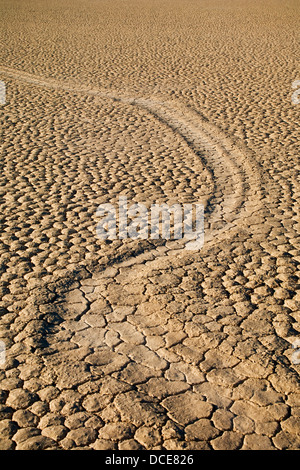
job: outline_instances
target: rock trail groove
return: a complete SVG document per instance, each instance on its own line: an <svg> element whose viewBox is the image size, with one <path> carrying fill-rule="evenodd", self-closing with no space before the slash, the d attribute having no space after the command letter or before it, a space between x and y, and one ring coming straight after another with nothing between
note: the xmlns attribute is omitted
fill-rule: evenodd
<svg viewBox="0 0 300 470"><path fill-rule="evenodd" d="M243 215L243 211L254 204L256 208L261 199L260 194L262 190L260 184L262 173L260 168L256 161L248 155L247 156L239 149L215 127L203 121L195 111L181 105L175 107L173 103L157 100L138 97L129 97L125 94L110 92L103 90L94 89L77 84L71 84L49 78L37 77L31 74L6 67L1 67L0 73L12 78L40 87L56 89L116 100L130 105L139 107L166 123L173 131L183 137L195 153L207 163L209 169L213 172L215 191L221 193L219 197L212 196L207 212L209 213L208 230L206 241L213 239L215 235L214 227L217 226L217 231L229 231Z"/></svg>

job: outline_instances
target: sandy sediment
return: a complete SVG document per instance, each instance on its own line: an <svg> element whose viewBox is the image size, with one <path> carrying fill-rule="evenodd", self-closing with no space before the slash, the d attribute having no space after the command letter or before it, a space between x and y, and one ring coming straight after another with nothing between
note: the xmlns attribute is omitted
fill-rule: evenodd
<svg viewBox="0 0 300 470"><path fill-rule="evenodd" d="M2 219L0 265L1 280L0 336L6 357L0 367L0 449L118 449L122 450L271 449L299 449L299 259L299 105L292 103L293 83L299 76L297 42L299 7L295 1L191 1L75 1L69 2L28 0L23 2L0 0L1 31L6 43L0 57L0 79L6 86L6 105L0 105L1 127L1 175ZM185 240L100 240L96 235L98 205L105 203L117 204L121 195L130 202L175 204L202 203L205 208L205 243L200 251L185 250Z"/></svg>

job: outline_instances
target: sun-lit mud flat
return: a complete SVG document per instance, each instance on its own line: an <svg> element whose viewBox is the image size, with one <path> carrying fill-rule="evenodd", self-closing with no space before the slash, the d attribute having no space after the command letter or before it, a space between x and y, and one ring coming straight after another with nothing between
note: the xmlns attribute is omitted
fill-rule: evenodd
<svg viewBox="0 0 300 470"><path fill-rule="evenodd" d="M298 173L299 107L292 100L299 59L296 41L299 8L295 1L201 1L142 1L122 2L94 1L50 2L1 0L0 5L5 46L0 57L0 79L6 86L6 104L1 105L1 187L3 223L1 234L1 334L0 397L0 445L2 449L291 449L299 449L299 188ZM200 251L186 252L183 240L98 240L96 208L103 203L117 204L120 196L145 204L203 203L205 207L205 245Z"/></svg>

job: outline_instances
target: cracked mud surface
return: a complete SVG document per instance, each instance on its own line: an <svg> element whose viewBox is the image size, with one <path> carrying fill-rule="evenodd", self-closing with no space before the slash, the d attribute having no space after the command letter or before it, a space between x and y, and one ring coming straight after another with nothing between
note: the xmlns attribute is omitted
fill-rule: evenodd
<svg viewBox="0 0 300 470"><path fill-rule="evenodd" d="M299 267L299 107L292 105L289 94L295 77L297 53L294 41L298 14L294 2L244 2L242 8L236 0L226 7L218 1L188 2L184 11L177 2L152 2L153 10L145 3L131 2L131 7L107 2L72 2L67 29L59 2L51 0L51 8L33 0L17 6L17 2L2 0L0 6L8 39L0 64L0 78L7 86L7 104L0 108L3 136L1 147L1 194L2 198L0 338L6 345L6 363L0 367L0 449L149 449L299 449L299 366L295 360L295 342L299 340L300 322ZM182 240L130 240L100 241L96 235L96 209L101 202L116 204L120 195L145 204L202 202L205 207L205 244L201 251L187 251Z"/></svg>

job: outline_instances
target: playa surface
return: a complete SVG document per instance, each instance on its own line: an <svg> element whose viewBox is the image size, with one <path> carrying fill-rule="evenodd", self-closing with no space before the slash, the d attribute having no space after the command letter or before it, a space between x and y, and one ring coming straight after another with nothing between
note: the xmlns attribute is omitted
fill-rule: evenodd
<svg viewBox="0 0 300 470"><path fill-rule="evenodd" d="M299 224L299 103L292 101L293 83L299 79L299 2L270 0L84 0L0 0L1 35L0 79L6 86L6 104L0 105L1 131L1 213L0 290L0 347L5 348L0 367L0 449L54 449L187 450L208 449L300 449L299 424L300 396L299 388L300 310L299 277L300 247ZM129 202L176 204L201 203L205 206L205 241L202 250L185 250L184 240L120 239L105 241L96 236L98 205L106 203L117 205L120 196L126 196Z"/></svg>

